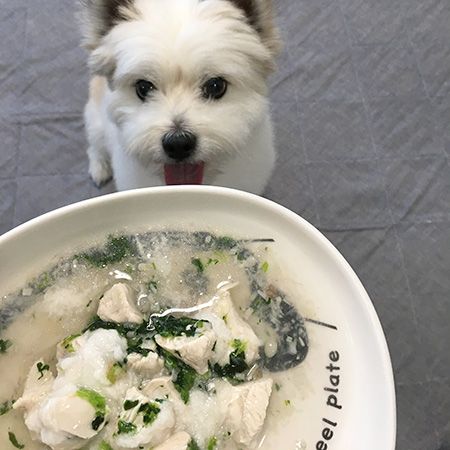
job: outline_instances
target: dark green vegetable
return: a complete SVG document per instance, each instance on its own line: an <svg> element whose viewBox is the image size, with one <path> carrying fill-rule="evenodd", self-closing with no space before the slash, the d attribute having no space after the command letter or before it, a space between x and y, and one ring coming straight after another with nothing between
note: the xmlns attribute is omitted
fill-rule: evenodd
<svg viewBox="0 0 450 450"><path fill-rule="evenodd" d="M219 263L219 261L218 259L208 258L207 262L205 263L199 258L193 258L191 261L194 266L196 266L198 273L200 273L204 272L205 268L211 264L215 264L215 265Z"/></svg>
<svg viewBox="0 0 450 450"><path fill-rule="evenodd" d="M230 344L235 348L234 352L230 353L229 359L229 363L222 367L218 364L215 364L213 368L215 373L219 376L225 377L231 381L238 382L242 382L242 380L236 378L236 375L245 372L249 370L248 364L246 363L245 352L246 347L247 343L242 343L242 340L236 339Z"/></svg>
<svg viewBox="0 0 450 450"><path fill-rule="evenodd" d="M0 416L5 414L10 411L9 403L10 402L6 401L2 403L0 406Z"/></svg>
<svg viewBox="0 0 450 450"><path fill-rule="evenodd" d="M88 262L98 267L104 267L110 264L119 262L128 256L133 256L136 252L135 244L129 237L121 236L117 237L109 236L109 240L103 249L84 254L76 257L85 259Z"/></svg>
<svg viewBox="0 0 450 450"><path fill-rule="evenodd" d="M11 442L13 446L19 449L23 449L25 447L24 445L19 443L14 433L10 432L8 432L10 442Z"/></svg>
<svg viewBox="0 0 450 450"><path fill-rule="evenodd" d="M105 416L101 414L97 414L91 423L91 426L93 430L97 431L102 423L105 421Z"/></svg>
<svg viewBox="0 0 450 450"><path fill-rule="evenodd" d="M218 237L216 240L216 245L217 249L221 250L224 249L230 249L236 246L236 241L232 238L228 236L221 236L223 237Z"/></svg>
<svg viewBox="0 0 450 450"><path fill-rule="evenodd" d="M148 337L149 333L146 321L140 324L126 323L118 323L103 321L99 317L95 317L94 320L81 332L92 331L99 329L111 329L115 330L123 337L127 339L128 344L127 353L139 353L145 356L149 354L150 350L146 349L140 347L143 341L143 337Z"/></svg>
<svg viewBox="0 0 450 450"><path fill-rule="evenodd" d="M189 337L194 336L197 329L204 327L204 321L200 321L198 320L185 317L178 318L172 315L168 315L166 316L151 316L151 323L154 327L157 333L164 337L173 337L180 336L183 334Z"/></svg>
<svg viewBox="0 0 450 450"><path fill-rule="evenodd" d="M204 271L204 266L201 260L202 259L197 258L193 258L191 261L194 266L196 266L198 272L201 273Z"/></svg>
<svg viewBox="0 0 450 450"><path fill-rule="evenodd" d="M45 365L41 362L38 362L37 364L37 368L40 374L40 377L39 375L38 380L42 378L44 375L43 371L49 371L50 369L49 365Z"/></svg>
<svg viewBox="0 0 450 450"><path fill-rule="evenodd" d="M199 446L198 445L195 440L194 441L192 438L187 447L187 450L201 450Z"/></svg>
<svg viewBox="0 0 450 450"><path fill-rule="evenodd" d="M135 401L130 400L126 400L124 403L123 407L125 411L132 409L138 405L139 404L139 400L133 400Z"/></svg>
<svg viewBox="0 0 450 450"><path fill-rule="evenodd" d="M118 430L117 434L135 434L137 431L137 426L130 422L126 422L122 420L118 420Z"/></svg>
<svg viewBox="0 0 450 450"><path fill-rule="evenodd" d="M143 421L145 425L149 425L154 422L157 416L160 411L160 408L154 403L150 402L142 404L139 408L138 413L143 413Z"/></svg>
<svg viewBox="0 0 450 450"><path fill-rule="evenodd" d="M196 381L197 372L192 368L177 358L167 351L158 346L159 353L164 359L164 365L168 370L173 372L174 378L173 382L176 389L185 403L189 402L190 392Z"/></svg>
<svg viewBox="0 0 450 450"><path fill-rule="evenodd" d="M9 340L4 340L0 339L0 354L2 354L6 353L7 349L11 347L12 346L12 342Z"/></svg>

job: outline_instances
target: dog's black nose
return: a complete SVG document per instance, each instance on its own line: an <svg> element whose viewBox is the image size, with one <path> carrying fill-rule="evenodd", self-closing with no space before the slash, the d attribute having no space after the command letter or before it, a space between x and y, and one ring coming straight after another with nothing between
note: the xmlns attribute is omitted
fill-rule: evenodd
<svg viewBox="0 0 450 450"><path fill-rule="evenodd" d="M192 154L195 149L197 140L196 136L192 133L184 131L180 132L166 134L163 138L162 141L163 148L165 152L169 157L179 161L183 160L187 158Z"/></svg>

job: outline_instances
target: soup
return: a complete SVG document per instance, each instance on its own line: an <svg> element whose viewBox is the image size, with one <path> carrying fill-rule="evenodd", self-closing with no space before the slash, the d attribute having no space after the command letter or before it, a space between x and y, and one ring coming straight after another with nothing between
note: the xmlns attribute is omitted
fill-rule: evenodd
<svg viewBox="0 0 450 450"><path fill-rule="evenodd" d="M3 299L1 313L1 354L0 435L8 437L12 445L32 449L54 448L69 449L177 448L182 449L245 449L264 448L264 436L280 425L297 399L292 374L307 355L308 340L302 319L282 290L283 272L272 252L270 239L251 240L202 232L165 231L128 235L110 236L106 242L64 260L34 280L19 293Z"/></svg>

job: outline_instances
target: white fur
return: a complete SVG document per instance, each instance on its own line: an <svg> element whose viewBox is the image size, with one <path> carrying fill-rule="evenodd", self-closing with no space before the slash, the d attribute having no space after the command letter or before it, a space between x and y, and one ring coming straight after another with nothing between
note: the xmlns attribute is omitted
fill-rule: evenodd
<svg viewBox="0 0 450 450"><path fill-rule="evenodd" d="M266 79L273 67L273 52L264 44L259 35L246 21L242 11L226 0L136 0L133 6L133 19L120 22L105 35L91 53L90 64L95 74L105 77L103 85L98 77L93 79L93 88L84 114L89 143L90 174L95 182L101 184L113 175L119 190L164 184L164 165L169 159L162 149L162 136L181 122L184 128L196 134L198 142L195 154L189 161L205 161L204 183L241 189L258 194L262 192L270 176L275 160L271 123L266 95ZM229 83L227 93L220 100L205 100L200 93L204 81L217 76L225 78ZM144 103L137 97L134 85L139 78L150 81L158 88Z"/></svg>

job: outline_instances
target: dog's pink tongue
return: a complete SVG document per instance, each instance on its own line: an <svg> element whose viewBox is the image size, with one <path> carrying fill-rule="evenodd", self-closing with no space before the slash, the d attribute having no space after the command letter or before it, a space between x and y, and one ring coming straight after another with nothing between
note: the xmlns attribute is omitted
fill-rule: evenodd
<svg viewBox="0 0 450 450"><path fill-rule="evenodd" d="M167 185L195 184L202 184L204 168L204 163L196 163L198 164L191 163L177 162L179 163L169 164L165 164L165 181Z"/></svg>

